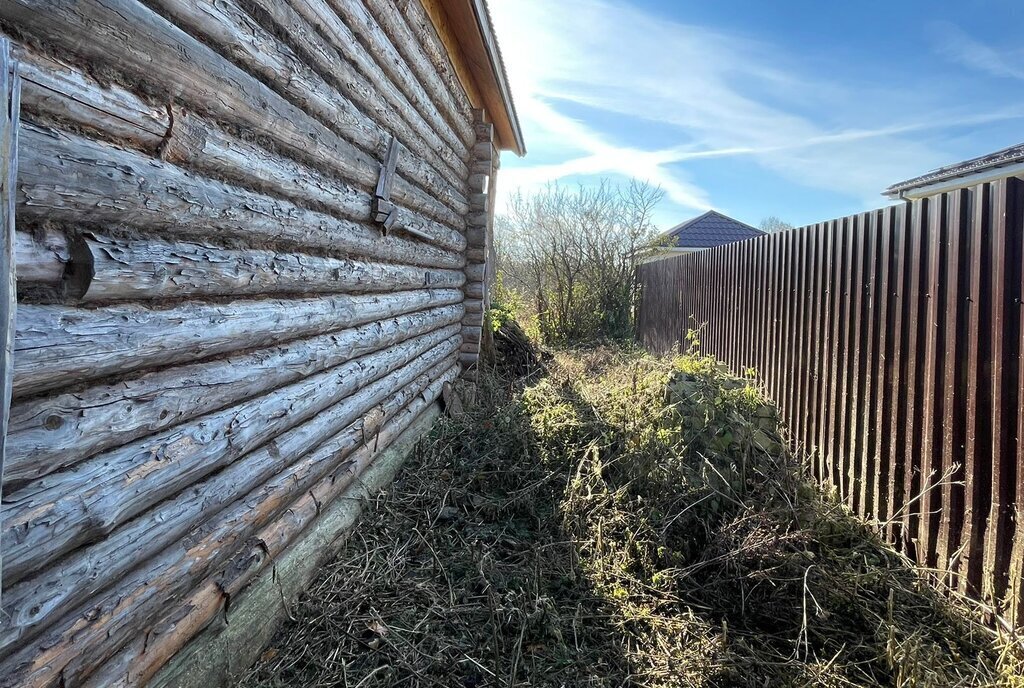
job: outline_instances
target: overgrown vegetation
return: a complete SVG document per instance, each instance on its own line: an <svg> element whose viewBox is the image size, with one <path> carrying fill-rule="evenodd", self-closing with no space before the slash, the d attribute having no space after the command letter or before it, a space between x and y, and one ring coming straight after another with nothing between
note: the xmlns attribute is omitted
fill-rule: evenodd
<svg viewBox="0 0 1024 688"><path fill-rule="evenodd" d="M1022 686L1020 640L994 634L963 601L942 596L909 564L839 505L822 498L783 449L774 411L748 382L726 375L712 359L697 355L664 361L617 348L558 354L547 377L525 388L515 380L485 375L462 417L441 422L339 557L322 573L244 686L438 686Z"/></svg>

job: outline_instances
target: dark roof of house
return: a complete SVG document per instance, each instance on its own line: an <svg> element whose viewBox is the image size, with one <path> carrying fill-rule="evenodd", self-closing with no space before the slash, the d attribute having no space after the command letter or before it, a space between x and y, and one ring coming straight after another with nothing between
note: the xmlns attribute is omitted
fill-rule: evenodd
<svg viewBox="0 0 1024 688"><path fill-rule="evenodd" d="M684 248L710 248L748 239L763 235L763 231L729 217L716 211L712 210L682 223L663 234L671 247Z"/></svg>
<svg viewBox="0 0 1024 688"><path fill-rule="evenodd" d="M1024 161L1024 142L995 152L950 165L942 167L917 177L893 184L884 191L884 195L897 196L904 191L922 186L952 179L985 170L999 167Z"/></svg>

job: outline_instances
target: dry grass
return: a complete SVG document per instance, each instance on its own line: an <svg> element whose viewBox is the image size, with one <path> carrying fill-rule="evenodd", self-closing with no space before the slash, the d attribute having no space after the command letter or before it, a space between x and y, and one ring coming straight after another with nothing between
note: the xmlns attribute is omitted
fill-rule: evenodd
<svg viewBox="0 0 1024 688"><path fill-rule="evenodd" d="M712 361L694 356L672 362L612 349L558 355L547 378L525 389L515 381L487 375L463 419L442 421L358 530L341 556L322 571L268 651L243 682L244 686L856 686L1023 686L1019 641L992 633L966 603L936 593L922 575L839 505L826 500L804 478L779 441L774 413L753 388L722 373Z"/></svg>

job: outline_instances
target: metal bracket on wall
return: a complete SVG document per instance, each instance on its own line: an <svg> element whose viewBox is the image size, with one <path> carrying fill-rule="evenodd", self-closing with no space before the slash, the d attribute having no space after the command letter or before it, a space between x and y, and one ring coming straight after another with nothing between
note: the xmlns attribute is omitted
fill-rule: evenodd
<svg viewBox="0 0 1024 688"><path fill-rule="evenodd" d="M374 221L382 225L382 230L385 235L392 229L397 219L397 213L394 205L390 199L391 189L396 168L400 144L392 135L387 151L385 161L381 164L380 175L372 205L372 212Z"/></svg>
<svg viewBox="0 0 1024 688"><path fill-rule="evenodd" d="M17 62L12 58L10 41L0 37L0 230L2 234L2 244L0 248L0 396L0 485L1 493L4 460L13 380L13 358L17 296L16 292L15 239L15 205L18 162L18 133L20 114L20 79ZM0 571L2 571L2 543L0 543Z"/></svg>

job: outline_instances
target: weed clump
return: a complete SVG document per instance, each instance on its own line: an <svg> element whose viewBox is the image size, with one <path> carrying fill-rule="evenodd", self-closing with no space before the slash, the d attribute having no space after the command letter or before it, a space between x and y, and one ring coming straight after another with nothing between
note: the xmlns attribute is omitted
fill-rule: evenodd
<svg viewBox="0 0 1024 688"><path fill-rule="evenodd" d="M871 685L892 686L1021 685L1021 656L1017 639L996 638L970 608L939 593L919 570L876 537L868 527L813 486L783 443L776 411L749 380L734 377L711 358L694 355L669 362L636 355L601 367L592 383L546 381L525 393L543 456L550 462L575 454L577 463L560 505L564 529L577 543L582 570L613 610L621 633L628 638L630 660L643 685L673 686L734 685ZM567 404L576 410L576 438L566 443L570 424L563 420L555 433L545 419L553 411L564 418ZM587 368L587 360L564 360L563 368Z"/></svg>
<svg viewBox="0 0 1024 688"><path fill-rule="evenodd" d="M337 560L325 569L245 685L454 686L926 686L1024 685L1019 639L995 636L967 604L935 591L923 574L809 482L783 441L776 412L748 379L734 377L708 356L657 359L635 351L602 348L557 354L539 383L484 374L465 416L440 422Z"/></svg>

